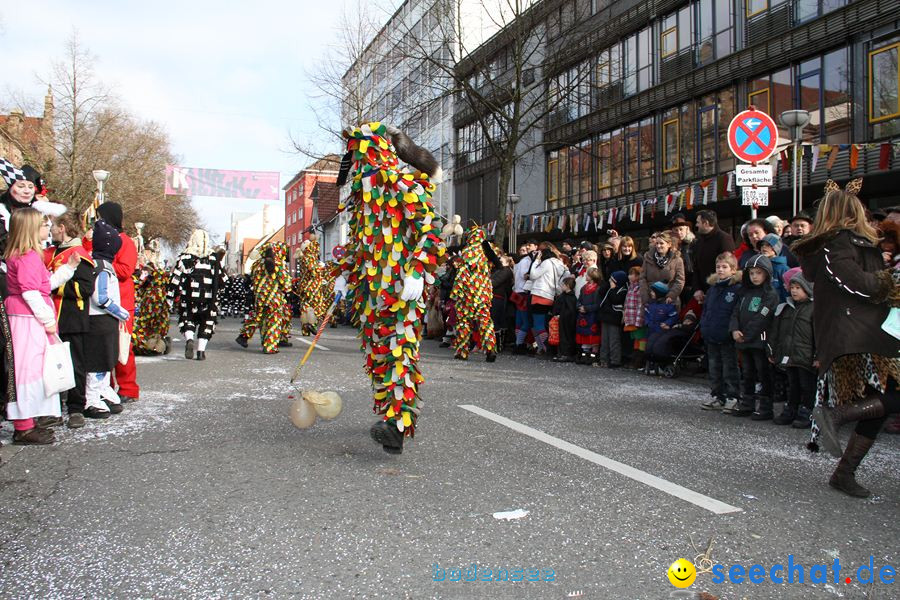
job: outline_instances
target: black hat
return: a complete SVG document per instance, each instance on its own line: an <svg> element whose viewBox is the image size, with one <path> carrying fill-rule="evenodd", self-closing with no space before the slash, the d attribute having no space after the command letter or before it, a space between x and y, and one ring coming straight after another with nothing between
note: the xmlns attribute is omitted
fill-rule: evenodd
<svg viewBox="0 0 900 600"><path fill-rule="evenodd" d="M593 250L595 245L588 241L582 241L579 246L581 248L587 250Z"/></svg>
<svg viewBox="0 0 900 600"><path fill-rule="evenodd" d="M790 219L790 223L799 220L803 220L813 224L814 222L813 218L805 211L800 211Z"/></svg>
<svg viewBox="0 0 900 600"><path fill-rule="evenodd" d="M43 195L45 192L44 182L42 176L36 169L29 165L23 165L21 168L26 180L32 182L35 187L35 195Z"/></svg>
<svg viewBox="0 0 900 600"><path fill-rule="evenodd" d="M122 245L122 241L117 231L109 224L102 219L94 222L92 242L92 253L94 257L112 261Z"/></svg>
<svg viewBox="0 0 900 600"><path fill-rule="evenodd" d="M100 218L113 227L119 232L123 232L123 213L121 205L115 202L105 202L97 208L97 212Z"/></svg>

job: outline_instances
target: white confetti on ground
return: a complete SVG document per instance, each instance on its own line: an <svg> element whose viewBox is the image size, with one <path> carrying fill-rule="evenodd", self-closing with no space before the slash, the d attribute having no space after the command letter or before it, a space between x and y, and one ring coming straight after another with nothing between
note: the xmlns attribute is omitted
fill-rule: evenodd
<svg viewBox="0 0 900 600"><path fill-rule="evenodd" d="M172 421L172 413L183 403L187 401L186 397L167 392L143 391L139 401L126 404L123 412L117 415L112 415L107 419L86 419L86 425L83 429L72 430L62 427L56 429L58 442L81 443L130 435L150 429L158 430Z"/></svg>

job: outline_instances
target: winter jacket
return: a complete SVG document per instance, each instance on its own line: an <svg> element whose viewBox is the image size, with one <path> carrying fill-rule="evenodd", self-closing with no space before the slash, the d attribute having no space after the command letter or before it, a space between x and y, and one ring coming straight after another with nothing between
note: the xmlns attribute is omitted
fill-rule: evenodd
<svg viewBox="0 0 900 600"><path fill-rule="evenodd" d="M684 287L685 281L684 264L679 252L675 250L670 250L670 258L665 267L658 267L654 257L655 250L651 249L645 255L640 279L642 303L648 304L650 298L649 293L650 284L661 280L670 288L667 297L671 299L676 309L680 304L679 297Z"/></svg>
<svg viewBox="0 0 900 600"><path fill-rule="evenodd" d="M813 300L796 303L789 297L786 302L779 305L776 309L775 316L766 336L767 350L768 356L773 359L776 368L783 369L787 367L799 367L812 371L815 358L815 349L813 329Z"/></svg>
<svg viewBox="0 0 900 600"><path fill-rule="evenodd" d="M646 305L645 310L645 319L649 335L659 332L663 330L661 326L665 324L671 327L677 322L678 316L678 311L674 304L668 304L663 301L653 301Z"/></svg>
<svg viewBox="0 0 900 600"><path fill-rule="evenodd" d="M692 249L694 268L693 267L694 288L706 291L709 286L709 276L715 274L715 262L717 257L724 252L734 252L735 244L731 236L716 226L712 231L706 234L697 233Z"/></svg>
<svg viewBox="0 0 900 600"><path fill-rule="evenodd" d="M742 277L742 271L737 271L731 278L721 281L714 272L707 280L707 290L700 322L702 336L705 341L716 344L731 343L733 340L730 330L731 317L735 307L739 302L742 289L741 283Z"/></svg>
<svg viewBox="0 0 900 600"><path fill-rule="evenodd" d="M521 294L522 293L530 289L531 285L525 286L528 282L527 276L531 270L532 264L532 259L530 255L518 257L518 259L513 269L514 278L513 291Z"/></svg>
<svg viewBox="0 0 900 600"><path fill-rule="evenodd" d="M802 263L804 276L814 284L815 298L814 327L820 376L829 369L834 359L842 355L868 353L894 358L900 356L900 341L880 328L892 306L900 306L900 287L895 279L896 273L884 268L883 258L878 248L867 239L848 230L836 230L819 236L805 238L794 247Z"/></svg>
<svg viewBox="0 0 900 600"><path fill-rule="evenodd" d="M608 289L608 284L604 285L598 285L591 290L592 286L589 283L582 288L577 301L577 305L579 308L584 307L584 313L594 313L598 311L602 298L601 294L605 293L604 287Z"/></svg>
<svg viewBox="0 0 900 600"><path fill-rule="evenodd" d="M632 327L639 328L644 326L644 312L642 309L642 304L640 294L640 285L638 281L633 283L629 281L623 312L623 325L627 327Z"/></svg>
<svg viewBox="0 0 900 600"><path fill-rule="evenodd" d="M90 332L90 299L94 290L94 262L89 253L81 246L80 239L74 238L69 242L56 247L51 247L45 250L44 259L46 266L52 272L68 261L73 252L82 257L73 277L57 289L52 291L52 297L58 317L58 328L61 335L85 333Z"/></svg>
<svg viewBox="0 0 900 600"><path fill-rule="evenodd" d="M532 287L531 292L532 296L538 296L552 301L559 292L559 283L561 278L567 271L562 261L555 257L550 257L534 264L531 268L529 277L532 282Z"/></svg>
<svg viewBox="0 0 900 600"><path fill-rule="evenodd" d="M601 322L616 325L621 325L622 323L625 299L627 295L627 288L620 286L615 288L608 287L601 300L598 310L598 317Z"/></svg>
<svg viewBox="0 0 900 600"><path fill-rule="evenodd" d="M573 338L577 316L577 301L573 292L566 292L556 296L551 312L552 315L559 316L560 322L560 328L565 327L567 331L573 332Z"/></svg>
<svg viewBox="0 0 900 600"><path fill-rule="evenodd" d="M783 281L783 277L789 268L788 265L786 256L776 256L770 259L773 269L773 276L772 281L773 287L779 296L779 302L786 302L788 295L788 290Z"/></svg>
<svg viewBox="0 0 900 600"><path fill-rule="evenodd" d="M729 332L739 331L743 333L744 341L735 344L738 349L765 349L765 334L773 319L775 310L779 302L778 296L771 284L772 272L772 265L770 260L762 255L755 255L747 262L747 268L743 273L743 291L740 301L735 307L731 318ZM755 286L750 282L749 273L750 269L756 267L763 269L767 275L767 280L761 285Z"/></svg>

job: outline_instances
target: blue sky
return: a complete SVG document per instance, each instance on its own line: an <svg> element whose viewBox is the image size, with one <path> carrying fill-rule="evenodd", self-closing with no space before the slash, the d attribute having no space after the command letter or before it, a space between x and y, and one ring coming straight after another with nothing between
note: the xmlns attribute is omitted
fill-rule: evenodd
<svg viewBox="0 0 900 600"><path fill-rule="evenodd" d="M309 160L290 151L289 133L318 141L319 147L328 148L329 139L319 131L308 105L308 74L328 51L341 11L340 2L328 4L309 0L247 2L195 0L144 2L124 1L36 0L29 2L4 2L0 7L0 51L4 64L0 98L7 100L11 90L40 102L46 90L38 78L49 79L51 63L62 58L65 42L76 29L81 43L96 57L95 76L110 87L132 114L164 124L182 166L281 172L282 188ZM232 211L261 211L261 201L198 198L194 204L212 233L220 238L228 227Z"/></svg>

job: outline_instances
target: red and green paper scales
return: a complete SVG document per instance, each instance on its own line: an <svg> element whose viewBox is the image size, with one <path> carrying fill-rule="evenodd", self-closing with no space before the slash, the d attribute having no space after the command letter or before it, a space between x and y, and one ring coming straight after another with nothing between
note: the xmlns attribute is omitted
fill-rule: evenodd
<svg viewBox="0 0 900 600"><path fill-rule="evenodd" d="M133 344L138 347L142 346L145 340L156 336L163 338L169 334L169 311L166 298L168 279L167 272L153 267L147 267L148 274L144 282L137 281L135 286L138 298L139 312L135 319L132 336Z"/></svg>
<svg viewBox="0 0 900 600"><path fill-rule="evenodd" d="M350 238L345 256L336 267L347 273L349 296L360 319L361 348L366 355L366 372L370 375L374 393L374 412L393 422L408 436L414 435L416 420L421 406L418 387L425 380L418 368L419 346L423 328L424 302L406 302L400 299L405 275L425 279L426 285L434 282L434 272L443 258L445 249L439 237L431 197L435 187L426 174L411 167L399 168L395 149L386 137L386 127L376 121L352 129L348 139L348 149L352 154L352 168L350 173L351 197Z"/></svg>
<svg viewBox="0 0 900 600"><path fill-rule="evenodd" d="M472 317L478 312L478 308L484 306L490 308L493 296L493 290L490 275L490 265L482 247L482 242L486 239L483 229L475 228L470 231L467 244L461 252L462 266L458 269L451 295L456 304L456 309L461 317Z"/></svg>
<svg viewBox="0 0 900 600"><path fill-rule="evenodd" d="M330 298L324 292L324 283L326 279L324 269L319 263L320 246L317 239L310 239L304 246L300 254L300 269L298 285L294 289L300 301L303 310L311 308L320 322L323 318L330 304Z"/></svg>
<svg viewBox="0 0 900 600"><path fill-rule="evenodd" d="M286 245L280 241L263 245L260 249L260 256L251 269L252 284L255 296L256 310L257 315L264 310L275 313L282 311L287 303L286 294L290 291L291 279L286 267ZM275 267L274 272L270 274L265 268L265 255L270 248L272 249Z"/></svg>

